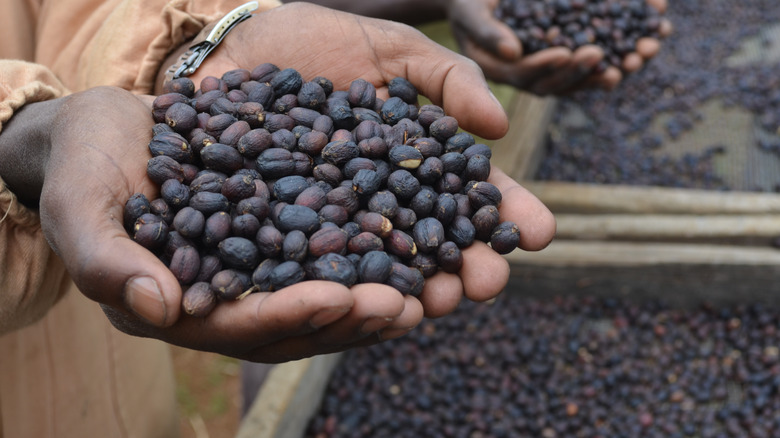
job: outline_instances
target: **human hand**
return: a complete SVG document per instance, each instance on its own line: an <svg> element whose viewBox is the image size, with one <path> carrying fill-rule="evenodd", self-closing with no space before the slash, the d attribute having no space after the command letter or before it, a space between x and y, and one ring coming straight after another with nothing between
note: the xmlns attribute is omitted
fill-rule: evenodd
<svg viewBox="0 0 780 438"><path fill-rule="evenodd" d="M626 55L620 68L611 65L602 71L595 70L604 57L603 50L595 45L585 45L573 51L563 47L553 47L525 56L520 42L511 28L494 16L493 12L498 4L498 0L449 0L448 15L454 35L463 54L477 62L489 79L540 95L564 95L580 89L591 88L613 89L623 78L625 74L637 71L660 50L660 40L653 38L641 38L636 45L636 51ZM663 14L667 5L666 0L646 0L649 4ZM671 23L663 19L658 32L663 38L671 33Z"/></svg>
<svg viewBox="0 0 780 438"><path fill-rule="evenodd" d="M376 85L378 97L387 98L387 82L396 77L404 77L414 84L421 93L458 120L463 129L485 138L499 138L508 130L508 120L500 104L491 93L480 69L474 62L435 43L413 28L396 22L363 17L302 2L294 2L254 16L238 25L208 57L191 78L196 85L206 76L220 77L225 71L237 68L251 69L260 64L268 62L283 68L296 68L306 80L321 75L331 80L336 90L346 90L354 79L362 78ZM171 64L176 55L172 55L164 66Z"/></svg>
<svg viewBox="0 0 780 438"><path fill-rule="evenodd" d="M141 98L116 88L98 88L69 96L61 101L56 117L48 125L50 140L49 154L42 169L43 181L40 197L41 226L51 246L62 260L76 285L89 298L98 302L116 327L131 335L150 337L188 348L211 351L252 361L279 362L371 344L403 335L416 326L426 314L433 317L448 314L463 296L477 300L490 299L505 285L508 273L505 260L481 244L464 252L464 266L460 277L450 274L438 274L430 279L420 297L404 296L391 287L377 284L363 284L348 288L334 282L308 281L271 293L254 293L239 301L222 302L205 318L195 318L181 312L181 287L166 266L153 254L130 239L122 222L124 202L134 193L142 193L153 199L158 189L146 176L146 165L153 121L150 115L150 97ZM546 246L554 232L554 222L548 210L535 198L498 171L490 179L505 192L502 215L521 224L523 235L521 248L533 250ZM487 270L495 273L486 281L478 280Z"/></svg>

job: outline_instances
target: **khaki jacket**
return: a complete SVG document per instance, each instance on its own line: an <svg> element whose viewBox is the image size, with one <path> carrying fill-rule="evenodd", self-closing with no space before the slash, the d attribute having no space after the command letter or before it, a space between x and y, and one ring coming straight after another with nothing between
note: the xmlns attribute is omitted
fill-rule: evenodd
<svg viewBox="0 0 780 438"><path fill-rule="evenodd" d="M159 341L128 336L113 328L97 304L84 297L73 285L62 264L45 242L36 211L22 207L0 178L0 438L89 437L175 437L178 431L173 370L168 346ZM164 57L196 35L205 25L245 2L239 0L5 0L0 3L0 98L0 130L18 108L27 103L51 99L99 85L118 86L137 93L151 93ZM276 0L261 0L261 12L279 4Z"/></svg>

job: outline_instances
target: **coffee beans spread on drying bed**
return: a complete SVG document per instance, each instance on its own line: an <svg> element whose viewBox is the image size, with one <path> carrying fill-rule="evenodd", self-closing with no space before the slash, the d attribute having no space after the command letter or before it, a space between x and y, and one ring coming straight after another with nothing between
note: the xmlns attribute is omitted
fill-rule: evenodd
<svg viewBox="0 0 780 438"><path fill-rule="evenodd" d="M780 8L761 0L688 0L670 2L664 16L674 24L674 32L663 41L660 52L639 70L625 77L613 91L587 90L558 99L549 132L545 155L535 176L539 180L568 181L582 183L644 185L722 190L779 191L780 185L777 175L780 152L780 79L777 54L779 40L776 26L780 18Z"/></svg>
<svg viewBox="0 0 780 438"><path fill-rule="evenodd" d="M531 54L552 47L564 47L574 50L582 46L592 44L598 45L605 53L605 58L598 68L603 71L609 64L620 68L623 59L628 53L635 52L636 43L640 38L649 37L657 38L662 18L656 9L648 5L646 0L501 0L495 10L495 16L512 28L522 44L524 54Z"/></svg>
<svg viewBox="0 0 780 438"><path fill-rule="evenodd" d="M780 437L780 351L779 308L749 304L680 308L653 302L635 303L621 299L583 297L580 290L572 296L541 300L518 294L504 294L491 304L465 302L447 318L427 321L408 336L369 347L346 351L331 377L320 406L304 436L308 438L398 438L415 437L489 438L608 438L625 437L672 438Z"/></svg>
<svg viewBox="0 0 780 438"><path fill-rule="evenodd" d="M151 200L137 193L125 203L124 224L135 241L157 254L185 288L182 307L189 315L206 316L220 300L234 300L249 292L278 290L305 280L329 280L349 286L366 282L389 284L405 294L419 295L426 278L439 271L457 273L463 262L462 250L480 239L504 255L518 246L519 232L515 223L500 221L497 209L502 200L500 191L488 181L491 150L458 128L458 122L436 105L417 106L417 89L402 77L390 81L388 100L377 97L374 85L359 78L346 91L335 90L329 80L320 76L307 81L295 70L264 63L251 70L239 69L203 79L198 90L189 78L173 80L153 102L154 129L147 169L148 177L161 187L159 198Z"/></svg>

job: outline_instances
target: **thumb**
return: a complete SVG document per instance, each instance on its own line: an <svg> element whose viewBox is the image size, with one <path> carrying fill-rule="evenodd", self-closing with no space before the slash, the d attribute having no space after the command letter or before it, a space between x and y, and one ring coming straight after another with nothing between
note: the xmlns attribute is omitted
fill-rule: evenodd
<svg viewBox="0 0 780 438"><path fill-rule="evenodd" d="M68 271L79 290L92 300L132 314L157 327L168 327L178 319L180 312L182 291L178 282L162 261L149 251L131 239L122 226L122 207L94 208L81 209L77 214L73 205L85 205L73 199L62 199L53 206L51 201L44 198L41 204L42 225L52 247L64 262ZM69 203L71 207L61 207ZM93 202L92 206L101 205Z"/></svg>

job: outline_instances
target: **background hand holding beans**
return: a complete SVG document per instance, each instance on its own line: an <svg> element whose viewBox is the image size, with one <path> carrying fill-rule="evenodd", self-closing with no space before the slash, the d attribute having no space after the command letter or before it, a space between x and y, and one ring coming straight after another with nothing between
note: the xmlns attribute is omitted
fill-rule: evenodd
<svg viewBox="0 0 780 438"><path fill-rule="evenodd" d="M570 0L522 0L478 1L454 0L449 13L454 35L462 51L481 66L489 79L541 95L554 94L567 94L582 88L597 88L612 89L621 81L624 75L638 70L660 51L660 40L671 33L671 23L662 16L666 8L666 0L608 0L592 1Z"/></svg>

